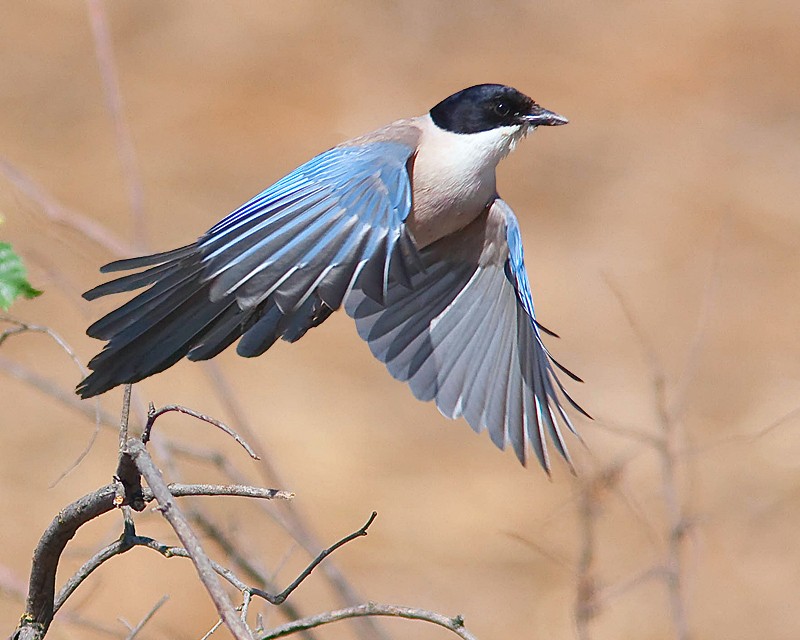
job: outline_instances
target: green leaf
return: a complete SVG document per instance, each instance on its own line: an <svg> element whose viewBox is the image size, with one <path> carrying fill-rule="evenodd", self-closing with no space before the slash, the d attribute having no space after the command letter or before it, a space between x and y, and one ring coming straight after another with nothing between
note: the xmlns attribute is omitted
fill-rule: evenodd
<svg viewBox="0 0 800 640"><path fill-rule="evenodd" d="M17 297L32 298L41 295L42 291L37 290L28 282L26 270L20 258L12 249L11 244L0 242L0 308L6 311Z"/></svg>

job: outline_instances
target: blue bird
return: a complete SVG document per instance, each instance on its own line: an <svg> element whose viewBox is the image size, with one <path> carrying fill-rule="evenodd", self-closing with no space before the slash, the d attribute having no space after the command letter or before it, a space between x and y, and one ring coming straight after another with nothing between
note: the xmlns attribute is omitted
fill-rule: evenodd
<svg viewBox="0 0 800 640"><path fill-rule="evenodd" d="M576 433L560 398L585 414L565 391L554 368L580 380L553 359L542 342L542 333L551 333L536 321L517 218L496 192L496 166L524 136L539 126L563 125L567 119L543 108L514 88L493 83L469 87L443 100L424 115L399 121L321 153L235 210L191 244L162 253L112 262L101 269L102 273L137 270L84 293L86 299L150 287L88 327L87 335L109 342L88 364L93 372L76 387L85 399L167 369L180 359L205 360L214 357L238 339L237 354L246 357L260 356L280 338L293 343L343 305L374 355L421 400L432 400L449 419L463 416L476 432L486 430L499 449L510 445L524 465L530 444L544 470L551 470L547 440L571 466L561 427Z"/></svg>

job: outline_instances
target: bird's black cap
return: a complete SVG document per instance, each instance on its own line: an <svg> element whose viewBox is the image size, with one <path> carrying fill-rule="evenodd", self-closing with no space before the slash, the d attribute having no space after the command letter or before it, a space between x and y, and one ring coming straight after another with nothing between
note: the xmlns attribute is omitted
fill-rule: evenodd
<svg viewBox="0 0 800 640"><path fill-rule="evenodd" d="M568 122L566 118L539 106L532 99L511 87L497 84L481 84L464 89L448 97L430 110L430 115L436 126L451 132L461 134L472 134L505 126L526 125L531 127L560 125Z"/></svg>

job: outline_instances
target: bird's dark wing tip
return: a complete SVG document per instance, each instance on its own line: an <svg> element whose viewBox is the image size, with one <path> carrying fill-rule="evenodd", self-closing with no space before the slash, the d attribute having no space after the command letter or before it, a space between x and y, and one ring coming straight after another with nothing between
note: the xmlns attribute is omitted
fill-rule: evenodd
<svg viewBox="0 0 800 640"><path fill-rule="evenodd" d="M547 335L560 339L560 335L544 326L539 321L534 318L534 322L539 330L543 331Z"/></svg>
<svg viewBox="0 0 800 640"><path fill-rule="evenodd" d="M81 297L86 300L90 301L94 300L103 296L102 289L103 285L99 285L94 288L83 293Z"/></svg>
<svg viewBox="0 0 800 640"><path fill-rule="evenodd" d="M190 244L175 249L148 255L129 258L113 261L100 267L100 273L108 273L136 269L147 266L155 265L180 258L195 252L196 244Z"/></svg>
<svg viewBox="0 0 800 640"><path fill-rule="evenodd" d="M77 385L75 389L75 393L82 399L87 399L98 395L102 391L94 389L93 390L91 382L92 375L90 375L85 378Z"/></svg>

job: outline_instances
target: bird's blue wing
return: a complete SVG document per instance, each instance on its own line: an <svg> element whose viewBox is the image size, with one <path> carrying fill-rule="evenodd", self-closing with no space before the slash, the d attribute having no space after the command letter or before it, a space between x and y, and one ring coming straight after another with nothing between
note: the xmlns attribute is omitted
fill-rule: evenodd
<svg viewBox="0 0 800 640"><path fill-rule="evenodd" d="M294 342L340 307L347 293L356 285L373 300L382 302L391 282L408 283L408 271L420 259L404 222L411 208L411 188L407 164L416 146L416 128L398 126L379 132L383 138L330 149L303 165L216 224L194 244L168 252L118 261L105 266L103 271L143 270L100 285L84 295L87 299L150 287L93 324L86 333L109 342L89 364L94 372L78 386L83 397L93 396L124 382L135 382L169 367L185 355L194 360L210 359L241 337L236 352L249 358L265 352L279 337Z"/></svg>
<svg viewBox="0 0 800 640"><path fill-rule="evenodd" d="M475 431L487 430L493 442L501 449L510 444L521 461L525 464L529 442L543 467L549 471L548 439L569 463L569 456L559 425L574 430L559 396L569 399L555 373L553 361L542 342L535 318L517 221L509 207L498 198L484 215L461 231L422 250L423 272L412 274L411 289L391 284L383 306L356 289L344 305L356 321L358 332L395 378L408 382L415 396L422 400L434 400L442 413L451 418L463 416Z"/></svg>

